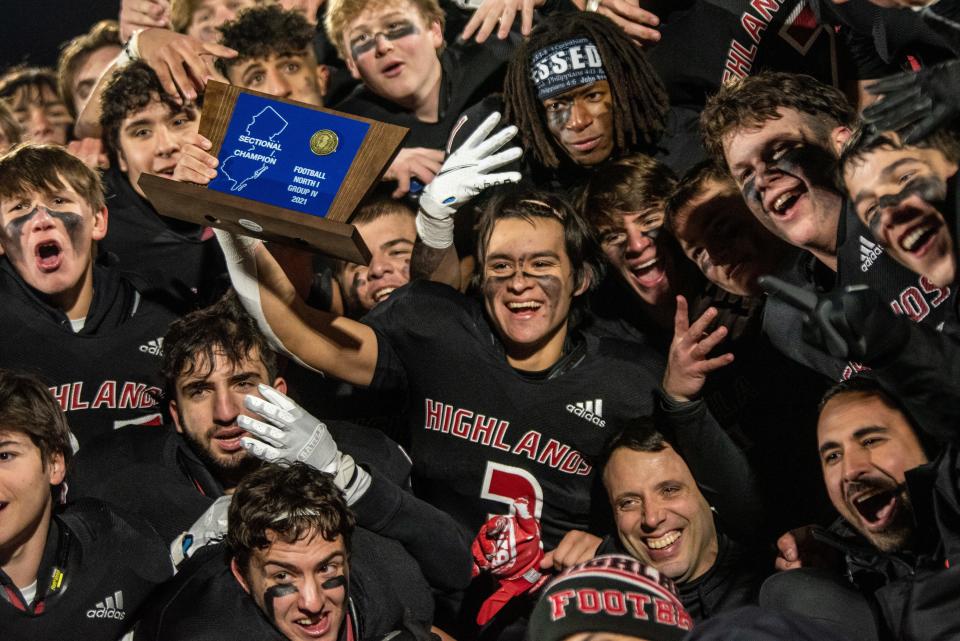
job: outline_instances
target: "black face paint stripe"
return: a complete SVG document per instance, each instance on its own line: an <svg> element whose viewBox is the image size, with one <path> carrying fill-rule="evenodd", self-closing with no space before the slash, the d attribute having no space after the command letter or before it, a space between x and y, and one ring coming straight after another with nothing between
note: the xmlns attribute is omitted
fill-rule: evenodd
<svg viewBox="0 0 960 641"><path fill-rule="evenodd" d="M3 228L9 241L7 251L17 257L22 257L23 253L22 242L23 229L40 212L40 207L34 207L30 212L13 220ZM43 207L49 216L61 221L74 247L78 246L83 226L83 216L77 213L54 211Z"/></svg>
<svg viewBox="0 0 960 641"><path fill-rule="evenodd" d="M551 109L547 110L547 118L549 122L553 127L558 129L562 128L566 125L570 118L572 110L570 105L561 102L559 107L555 109Z"/></svg>
<svg viewBox="0 0 960 641"><path fill-rule="evenodd" d="M373 50L376 46L377 38L381 35L389 41L394 41L401 38L421 32L416 25L411 22L401 22L395 28L385 31L379 31L371 34L369 38L363 42L351 43L351 54L354 60L366 53Z"/></svg>
<svg viewBox="0 0 960 641"><path fill-rule="evenodd" d="M339 575L328 579L321 584L321 588L325 590L330 590L342 587L347 584L347 579L345 575Z"/></svg>
<svg viewBox="0 0 960 641"><path fill-rule="evenodd" d="M298 592L298 589L293 584L281 584L272 586L264 591L264 604L268 617L272 622L275 621L274 599L285 597L292 593Z"/></svg>

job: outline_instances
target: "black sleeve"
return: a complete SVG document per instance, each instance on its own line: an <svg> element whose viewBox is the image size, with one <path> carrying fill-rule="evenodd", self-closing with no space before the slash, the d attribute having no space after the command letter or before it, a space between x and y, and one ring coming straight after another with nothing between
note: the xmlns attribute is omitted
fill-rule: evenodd
<svg viewBox="0 0 960 641"><path fill-rule="evenodd" d="M708 411L706 403L702 401L678 404L667 399L659 392L654 414L658 426L687 463L697 483L708 502L716 511L725 531L736 540L747 541L755 538L760 530L763 518L760 494L751 468L746 457Z"/></svg>
<svg viewBox="0 0 960 641"><path fill-rule="evenodd" d="M471 579L472 558L470 552L470 540L449 515L408 493L374 473L369 489L352 507L357 517L358 525L385 537L398 541L418 563L425 577L432 587L444 591L458 591L466 588Z"/></svg>
<svg viewBox="0 0 960 641"><path fill-rule="evenodd" d="M875 367L875 372L881 381L903 405L921 428L939 440L950 443L960 443L960 363L960 346L955 338L925 325L911 322L905 318L898 317L898 321L910 326L907 340L900 351L886 363Z"/></svg>
<svg viewBox="0 0 960 641"><path fill-rule="evenodd" d="M841 46L846 46L857 80L866 80L882 78L900 71L897 65L886 62L882 59L877 51L874 39L872 34L863 33L844 27L839 31Z"/></svg>

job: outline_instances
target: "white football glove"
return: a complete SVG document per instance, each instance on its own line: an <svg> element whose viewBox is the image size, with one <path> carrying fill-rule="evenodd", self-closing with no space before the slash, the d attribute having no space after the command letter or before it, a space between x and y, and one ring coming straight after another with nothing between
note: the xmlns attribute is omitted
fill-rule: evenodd
<svg viewBox="0 0 960 641"><path fill-rule="evenodd" d="M225 495L216 499L188 530L176 538L171 545L170 552L175 565L179 565L183 560L192 556L199 549L211 543L219 541L226 535L228 527L228 513L231 502L232 495Z"/></svg>
<svg viewBox="0 0 960 641"><path fill-rule="evenodd" d="M488 173L518 159L522 154L520 147L512 147L502 151L498 151L517 134L517 128L511 125L488 139L502 117L499 112L493 112L468 138L465 142L447 157L439 172L424 189L420 197L416 225L420 238L427 246L437 249L448 248L453 242L453 215L456 210L485 189L493 185L517 182L522 178L519 172Z"/></svg>
<svg viewBox="0 0 960 641"><path fill-rule="evenodd" d="M339 452L337 445L324 423L307 412L284 394L267 385L259 384L258 389L263 398L247 394L243 400L246 408L264 418L266 423L244 415L237 416L237 425L257 438L244 436L240 439L243 447L255 457L267 461L301 461L321 471L333 475L335 483L344 493L349 506L362 496L370 485L370 474L355 464L351 456Z"/></svg>

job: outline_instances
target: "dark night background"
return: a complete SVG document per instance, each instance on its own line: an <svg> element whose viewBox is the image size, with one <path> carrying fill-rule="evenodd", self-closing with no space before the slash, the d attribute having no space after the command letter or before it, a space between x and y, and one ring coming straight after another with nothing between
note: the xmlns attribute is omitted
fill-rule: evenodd
<svg viewBox="0 0 960 641"><path fill-rule="evenodd" d="M118 19L120 0L0 0L0 15L4 16L0 24L0 71L12 65L24 62L39 65L55 66L61 45L73 37L87 31L92 24L104 18Z"/></svg>

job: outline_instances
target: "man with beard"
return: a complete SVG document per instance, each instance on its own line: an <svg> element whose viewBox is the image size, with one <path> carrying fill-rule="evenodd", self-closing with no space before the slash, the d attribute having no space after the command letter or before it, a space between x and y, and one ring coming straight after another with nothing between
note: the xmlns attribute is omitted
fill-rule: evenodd
<svg viewBox="0 0 960 641"><path fill-rule="evenodd" d="M161 422L162 409L156 404L160 381L157 372L162 337L175 313L151 296L147 288L106 261L97 260L98 244L108 231L108 217L99 176L60 146L23 144L0 158L0 246L4 255L0 263L0 289L4 302L0 317L4 339L0 344L0 366L25 368L40 374L66 413L81 444L123 425Z"/></svg>
<svg viewBox="0 0 960 641"><path fill-rule="evenodd" d="M778 274L786 281L814 291L830 291L837 285L866 285L877 291L882 299L905 310L904 303L920 306L926 311L911 316L912 320L936 327L948 319L950 306L940 304L952 293L946 289L926 285L915 275L875 248L876 242L835 183L836 161L843 143L848 139L857 115L840 92L807 76L774 72L764 72L724 87L709 100L700 118L708 151L719 162L725 163L752 213L775 235L805 251L792 266ZM799 314L779 301L771 300L765 314L764 329L774 344L790 357L836 380L845 378L861 367L858 363L847 363L809 348L799 341L802 320Z"/></svg>
<svg viewBox="0 0 960 641"><path fill-rule="evenodd" d="M862 374L833 388L824 398L817 429L821 466L830 500L843 518L826 535L804 530L786 534L779 540L778 568L792 571L775 577L775 596L788 608L838 620L868 611L849 592L829 606L787 596L802 584L805 590L820 588L820 594L837 594L837 579L827 579L822 569L824 545L839 549L845 556L846 574L882 615L874 626L883 638L912 639L952 638L960 629L954 598L960 588L960 573L957 569L958 510L956 427L935 425L935 436L948 438L936 456L929 427L916 424L897 399L872 377ZM773 586L764 585L767 595Z"/></svg>

